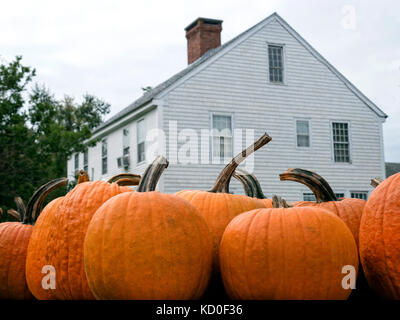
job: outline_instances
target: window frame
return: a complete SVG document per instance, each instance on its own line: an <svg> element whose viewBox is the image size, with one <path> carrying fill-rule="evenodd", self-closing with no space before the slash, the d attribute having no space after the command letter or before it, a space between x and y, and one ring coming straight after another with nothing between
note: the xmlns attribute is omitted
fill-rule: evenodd
<svg viewBox="0 0 400 320"><path fill-rule="evenodd" d="M343 194L343 197L346 198L347 198L347 191L343 190L333 190L336 196L338 194Z"/></svg>
<svg viewBox="0 0 400 320"><path fill-rule="evenodd" d="M83 153L83 170L89 174L88 169L89 171L89 164L88 166L89 160L88 149L87 147Z"/></svg>
<svg viewBox="0 0 400 320"><path fill-rule="evenodd" d="M266 51L267 57L267 83L273 85L287 85L286 76L286 60L287 62L286 55L286 44L282 43L268 42L267 40L267 49L266 47L267 53ZM271 46L282 47L282 64L283 68L282 73L282 82L274 82L270 80L270 70L269 51L269 47Z"/></svg>
<svg viewBox="0 0 400 320"><path fill-rule="evenodd" d="M329 132L331 144L331 162L336 165L341 165L348 166L353 164L352 143L352 138L351 121L345 120L330 120L330 132ZM349 139L348 143L349 147L349 162L337 162L335 161L334 146L333 127L333 123L347 123L348 127L348 135Z"/></svg>
<svg viewBox="0 0 400 320"><path fill-rule="evenodd" d="M220 156L218 159L219 159L219 164L225 164L225 163L227 159L231 159L235 155L234 142L234 126L235 120L234 113L224 112L210 112L210 120L209 118L210 124L210 159L212 164L216 164L215 162L217 158L214 158L214 146L213 141L214 135L212 134L213 130L213 117L215 116L219 116L230 117L231 119L231 138L232 144L231 148L232 152L232 157L226 157L222 160Z"/></svg>
<svg viewBox="0 0 400 320"><path fill-rule="evenodd" d="M126 155L130 156L130 147L131 143L130 135L130 131L128 127L124 128L123 127L122 134L122 156L126 156ZM125 149L129 149L128 150L127 154L125 154ZM125 132L127 132L127 135L125 135Z"/></svg>
<svg viewBox="0 0 400 320"><path fill-rule="evenodd" d="M302 198L301 196L302 200L300 201L307 201L316 202L316 199L314 194L310 191L305 191L303 192L302 193ZM305 200L305 197L303 197L307 194L308 195L312 195L314 196L314 200Z"/></svg>
<svg viewBox="0 0 400 320"><path fill-rule="evenodd" d="M139 118L136 122L136 152L137 154L136 159L137 165L140 165L146 162L146 137L143 138L145 139L141 142L139 142L139 123L142 122L143 122L144 129L144 133L146 133L146 124L144 116L143 118ZM140 143L144 143L144 159L142 160L139 159L139 145Z"/></svg>
<svg viewBox="0 0 400 320"><path fill-rule="evenodd" d="M101 141L101 169L102 175L103 175L107 174L108 170L108 143L107 138L103 138ZM103 150L103 146L105 142L106 148L106 153L104 157ZM105 171L104 169L104 159L106 159Z"/></svg>
<svg viewBox="0 0 400 320"><path fill-rule="evenodd" d="M74 158L74 169L75 175L78 173L79 169L79 153L75 153Z"/></svg>
<svg viewBox="0 0 400 320"><path fill-rule="evenodd" d="M312 148L312 144L311 123L312 123L310 118L295 118L294 121L294 135L295 145L296 149L303 150L308 150ZM308 122L309 138L309 146L298 146L297 127L297 121L306 121Z"/></svg>
<svg viewBox="0 0 400 320"><path fill-rule="evenodd" d="M362 198L353 198L352 195L353 194L357 193L360 194L366 194L366 199L362 199L365 200L368 200L369 196L369 191L365 190L362 191L358 190L350 190L349 193L350 198L356 199L360 199Z"/></svg>

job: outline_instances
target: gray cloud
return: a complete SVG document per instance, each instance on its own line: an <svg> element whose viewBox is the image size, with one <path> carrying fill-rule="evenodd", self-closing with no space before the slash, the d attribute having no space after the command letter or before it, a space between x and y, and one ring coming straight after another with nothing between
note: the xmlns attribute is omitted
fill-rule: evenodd
<svg viewBox="0 0 400 320"><path fill-rule="evenodd" d="M36 80L47 85L59 97L66 93L79 98L86 92L92 93L112 103L112 115L141 95L141 86L156 85L186 66L186 41L183 28L198 16L224 19L222 41L227 41L275 11L285 19L329 61L384 111L390 116L384 126L385 154L388 161L400 161L400 19L397 14L400 10L400 1L394 0L368 1L364 0L344 1L340 0L324 1L311 0L241 1L236 0L206 1L107 1L54 1L2 0L0 14L0 55L8 61L18 54L24 55L24 63L36 67L38 75ZM356 18L354 29L344 28L342 23L346 6L353 6Z"/></svg>

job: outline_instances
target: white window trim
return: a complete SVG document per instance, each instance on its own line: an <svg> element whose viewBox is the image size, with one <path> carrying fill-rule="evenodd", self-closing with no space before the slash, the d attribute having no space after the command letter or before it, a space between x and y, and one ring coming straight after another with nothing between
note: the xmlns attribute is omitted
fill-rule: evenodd
<svg viewBox="0 0 400 320"><path fill-rule="evenodd" d="M334 190L332 191L336 194L335 195L339 193L342 193L344 196L344 198L348 198L348 191L339 189L340 190Z"/></svg>
<svg viewBox="0 0 400 320"><path fill-rule="evenodd" d="M79 154L80 155L79 153L75 153L74 158L74 172L76 175L79 170L80 162L80 158ZM76 157L78 160L78 167L76 167Z"/></svg>
<svg viewBox="0 0 400 320"><path fill-rule="evenodd" d="M276 85L287 86L287 74L286 69L287 71L286 63L287 59L286 58L286 44L281 43L269 42L267 40L266 52L267 60L266 58L267 64L267 83L271 85ZM268 47L270 46L278 46L282 47L283 68L283 82L272 82L270 81L269 64L269 54Z"/></svg>
<svg viewBox="0 0 400 320"><path fill-rule="evenodd" d="M224 112L210 112L209 119L209 124L210 122L209 128L211 133L212 133L213 127L213 116L229 116L231 117L232 147L232 157L234 157L236 153L235 152L235 142L234 138L235 118L234 113ZM213 150L214 152L213 145L213 137L210 133L209 143L210 141L210 163L214 164L213 163L214 158L213 157ZM225 165L225 162L221 163Z"/></svg>
<svg viewBox="0 0 400 320"><path fill-rule="evenodd" d="M122 155L124 155L124 150L127 146L129 149L129 155L130 157L131 149L131 143L130 128L128 127L124 127L122 130ZM128 131L128 135L125 141L125 138L124 132L125 130ZM127 139L127 145L125 145L125 142Z"/></svg>
<svg viewBox="0 0 400 320"><path fill-rule="evenodd" d="M108 174L109 170L108 165L108 140L107 138L103 138L101 141L101 174L102 176ZM103 156L103 141L105 141L107 146L107 149L106 156ZM106 158L107 168L106 172L104 174L103 165L103 159Z"/></svg>
<svg viewBox="0 0 400 320"><path fill-rule="evenodd" d="M351 194L354 193L366 193L367 197L367 201L368 200L370 193L370 191L366 190L349 190L349 198L351 198Z"/></svg>
<svg viewBox="0 0 400 320"><path fill-rule="evenodd" d="M87 148L83 153L83 168L89 175L88 169L89 171L89 148ZM87 155L87 170L85 170L85 152Z"/></svg>
<svg viewBox="0 0 400 320"><path fill-rule="evenodd" d="M145 117L141 117L143 118L139 118L136 122L136 157L135 162L136 160L136 165L139 166L146 163L146 138L144 138L144 143L145 155L144 160L143 160L139 162L138 160L139 152L138 148L139 144L138 126L139 122L143 121L145 135L146 135L147 129Z"/></svg>
<svg viewBox="0 0 400 320"><path fill-rule="evenodd" d="M349 166L353 165L352 141L352 134L351 121L345 120L330 120L330 129L329 133L331 144L331 163L336 165L337 166ZM334 151L333 130L333 123L346 123L348 124L349 144L349 151L350 161L348 162L335 162Z"/></svg>
<svg viewBox="0 0 400 320"><path fill-rule="evenodd" d="M304 200L304 195L307 194L313 194L313 193L310 189L309 191L305 191L301 192L301 200L299 201L311 201L309 200Z"/></svg>
<svg viewBox="0 0 400 320"><path fill-rule="evenodd" d="M294 142L296 149L301 150L308 150L312 149L313 144L312 141L312 132L311 127L312 129L312 123L311 118L294 118ZM298 146L297 141L297 121L307 121L309 126L309 145L308 147L304 146Z"/></svg>

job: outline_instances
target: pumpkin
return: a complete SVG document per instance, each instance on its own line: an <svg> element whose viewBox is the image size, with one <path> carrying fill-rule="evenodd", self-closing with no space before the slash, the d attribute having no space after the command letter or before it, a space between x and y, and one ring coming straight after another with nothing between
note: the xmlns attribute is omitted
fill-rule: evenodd
<svg viewBox="0 0 400 320"><path fill-rule="evenodd" d="M337 215L344 221L351 231L358 246L359 232L361 217L366 201L361 199L345 198L339 201L327 181L317 173L303 169L295 168L297 169L289 169L280 175L280 180L283 181L289 180L301 183L307 186L314 194L317 202L305 201L294 202L294 206L315 206L323 208Z"/></svg>
<svg viewBox="0 0 400 320"><path fill-rule="evenodd" d="M255 175L248 172L246 170L237 168L233 174L234 179L235 178L242 183L245 193L247 196L259 199L265 206L267 208L272 208L272 199L268 199L264 194L262 190L261 186Z"/></svg>
<svg viewBox="0 0 400 320"><path fill-rule="evenodd" d="M359 242L360 240L360 257L362 266L369 285L374 291L385 298L394 299L400 299L400 173L391 176L379 184L372 192L364 209L361 221Z"/></svg>
<svg viewBox="0 0 400 320"><path fill-rule="evenodd" d="M25 266L29 240L33 229L32 225L34 224L41 209L44 201L46 197L50 192L59 187L67 184L67 178L62 178L51 181L40 187L33 195L29 201L26 209L21 198L16 198L19 217L20 222L6 222L0 224L0 299L16 299L20 300L33 298L33 297L27 286L26 281Z"/></svg>
<svg viewBox="0 0 400 320"><path fill-rule="evenodd" d="M85 268L90 288L97 299L196 299L201 297L210 279L213 250L211 235L204 220L195 207L185 200L174 195L154 191L158 180L169 162L161 155L146 170L136 192L120 194L106 201L95 213L88 227L84 244Z"/></svg>
<svg viewBox="0 0 400 320"><path fill-rule="evenodd" d="M352 265L357 271L358 265L358 256L356 243L349 229L341 219L321 207L278 207L274 196L274 208L257 209L240 214L233 219L226 228L220 244L220 267L224 285L230 297L234 299L276 299L280 300L289 299L346 299L352 290L343 289L342 284L343 277L342 270L343 266Z"/></svg>
<svg viewBox="0 0 400 320"><path fill-rule="evenodd" d="M258 200L247 196L231 194L229 192L229 183L232 176L238 165L249 155L272 140L266 133L253 144L233 158L220 173L213 187L210 191L191 190L185 190L177 192L176 195L188 201L201 212L200 213L204 218L211 232L213 239L215 248L214 261L214 270L218 272L218 249L221 238L226 226L235 216L243 212L258 208L262 208L266 206Z"/></svg>
<svg viewBox="0 0 400 320"><path fill-rule="evenodd" d="M87 283L83 261L83 243L87 227L95 211L108 199L123 192L134 192L129 188L116 184L103 181L89 181L87 173L81 170L79 174L77 185L63 198L54 200L45 207L43 216L36 223L29 246L26 269L28 285L36 299L56 299L60 300L85 299L94 299ZM55 268L56 274L56 289L45 289L41 286L44 275L41 270L46 264ZM131 184L137 184L136 174L133 179Z"/></svg>

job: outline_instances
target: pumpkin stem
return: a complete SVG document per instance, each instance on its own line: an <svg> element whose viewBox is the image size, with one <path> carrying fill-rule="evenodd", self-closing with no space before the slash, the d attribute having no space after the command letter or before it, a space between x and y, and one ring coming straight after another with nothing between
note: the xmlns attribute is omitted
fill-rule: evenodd
<svg viewBox="0 0 400 320"><path fill-rule="evenodd" d="M139 185L137 189L137 192L147 192L154 191L159 180L164 170L168 167L169 163L167 159L164 157L160 155L153 162L153 163L148 166L145 171L140 181Z"/></svg>
<svg viewBox="0 0 400 320"><path fill-rule="evenodd" d="M272 204L273 208L289 208L294 206L292 205L290 205L286 200L279 196L275 195L272 198Z"/></svg>
<svg viewBox="0 0 400 320"><path fill-rule="evenodd" d="M266 199L266 196L264 195L260 184L256 177L252 174L243 169L237 168L233 174L233 177L240 181L244 187L245 193L247 196L259 199Z"/></svg>
<svg viewBox="0 0 400 320"><path fill-rule="evenodd" d="M14 200L16 204L17 208L17 210L16 210L19 215L19 221L23 221L26 215L26 207L21 197L17 196L19 197L15 197Z"/></svg>
<svg viewBox="0 0 400 320"><path fill-rule="evenodd" d="M120 186L134 186L139 184L140 182L141 176L136 174L126 173L120 173L122 174L118 174L108 179L107 183L116 183Z"/></svg>
<svg viewBox="0 0 400 320"><path fill-rule="evenodd" d="M7 212L7 214L11 216L17 220L19 223L21 220L21 216L19 212L13 209L8 209Z"/></svg>
<svg viewBox="0 0 400 320"><path fill-rule="evenodd" d="M292 169L292 168L279 175L282 182L288 180L301 183L305 185L312 191L316 198L316 202L318 203L332 201L338 201L337 197L326 180L315 172L310 171L303 169L298 168Z"/></svg>
<svg viewBox="0 0 400 320"><path fill-rule="evenodd" d="M78 175L78 179L77 184L80 184L81 183L90 181L89 176L87 172L83 170L79 170Z"/></svg>
<svg viewBox="0 0 400 320"><path fill-rule="evenodd" d="M376 188L380 183L382 183L383 180L378 178L373 178L375 179L371 179L371 183L370 183L372 187Z"/></svg>
<svg viewBox="0 0 400 320"><path fill-rule="evenodd" d="M270 136L266 132L262 136L251 145L245 149L240 153L233 158L230 163L228 163L220 173L214 184L213 188L208 192L219 193L229 193L229 186L230 180L232 176L236 169L239 165L244 160L251 154L272 140Z"/></svg>
<svg viewBox="0 0 400 320"><path fill-rule="evenodd" d="M45 199L49 193L62 186L67 185L69 179L65 178L58 178L60 179L55 179L43 185L38 189L37 189L28 202L26 210L26 214L22 222L22 223L27 224L34 224L42 208Z"/></svg>

